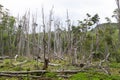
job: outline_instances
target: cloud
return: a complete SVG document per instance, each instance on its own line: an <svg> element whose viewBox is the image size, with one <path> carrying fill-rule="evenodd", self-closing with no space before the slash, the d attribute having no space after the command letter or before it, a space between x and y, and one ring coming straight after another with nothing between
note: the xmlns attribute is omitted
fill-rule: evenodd
<svg viewBox="0 0 120 80"><path fill-rule="evenodd" d="M115 0L1 0L1 4L2 4L9 9L10 9L10 11L13 15L17 15L18 13L20 14L24 14L26 10L30 9L31 11L35 12L37 9L40 14L41 10L41 7L43 4L45 12L47 15L54 4L54 11L56 16L61 16L59 17L65 18L66 16L66 9L68 9L69 10L70 18L74 20L82 19L85 18L85 14L88 13L92 14L93 16L96 12L97 13L99 14L101 18L101 22L104 22L104 17L105 17L109 16L108 17L112 16L113 13L112 13L116 7L116 5Z"/></svg>

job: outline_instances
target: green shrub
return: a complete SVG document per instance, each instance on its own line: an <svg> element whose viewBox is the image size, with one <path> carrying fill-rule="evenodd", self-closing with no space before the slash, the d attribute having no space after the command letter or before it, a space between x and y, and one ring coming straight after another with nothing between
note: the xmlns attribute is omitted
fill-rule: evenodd
<svg viewBox="0 0 120 80"><path fill-rule="evenodd" d="M118 63L120 63L120 50L118 49L115 55L116 61Z"/></svg>
<svg viewBox="0 0 120 80"><path fill-rule="evenodd" d="M120 63L113 62L115 63L111 63L108 65L112 68L120 68Z"/></svg>
<svg viewBox="0 0 120 80"><path fill-rule="evenodd" d="M112 75L112 76L102 73L98 73L94 72L96 73L90 72L92 73L89 72L87 73L79 73L74 75L69 79L72 80L120 80L120 76Z"/></svg>
<svg viewBox="0 0 120 80"><path fill-rule="evenodd" d="M92 73L88 72L90 73L79 73L74 75L69 79L72 80L114 80L113 77L112 75L112 77L102 73ZM116 78L115 80L117 80Z"/></svg>
<svg viewBox="0 0 120 80"><path fill-rule="evenodd" d="M20 66L16 66L13 70L18 71L20 71L24 69Z"/></svg>
<svg viewBox="0 0 120 80"><path fill-rule="evenodd" d="M9 68L13 67L12 61L9 59L5 59L3 65L5 67L9 67Z"/></svg>
<svg viewBox="0 0 120 80"><path fill-rule="evenodd" d="M49 72L45 74L45 77L54 78L58 77L57 76L57 74L53 72Z"/></svg>
<svg viewBox="0 0 120 80"><path fill-rule="evenodd" d="M72 80L88 80L87 75L87 73L79 73L74 75L69 79Z"/></svg>
<svg viewBox="0 0 120 80"><path fill-rule="evenodd" d="M26 58L22 56L21 56L17 58L17 61L22 62L26 60Z"/></svg>
<svg viewBox="0 0 120 80"><path fill-rule="evenodd" d="M12 78L4 77L0 77L0 80L20 80L17 78Z"/></svg>
<svg viewBox="0 0 120 80"><path fill-rule="evenodd" d="M30 67L29 67L25 69L28 71L30 71Z"/></svg>
<svg viewBox="0 0 120 80"><path fill-rule="evenodd" d="M4 64L7 65L11 64L11 63L9 59L5 59L7 60L4 60Z"/></svg>
<svg viewBox="0 0 120 80"><path fill-rule="evenodd" d="M111 78L109 79L114 80L120 80L120 76L113 76L115 75L109 77Z"/></svg>

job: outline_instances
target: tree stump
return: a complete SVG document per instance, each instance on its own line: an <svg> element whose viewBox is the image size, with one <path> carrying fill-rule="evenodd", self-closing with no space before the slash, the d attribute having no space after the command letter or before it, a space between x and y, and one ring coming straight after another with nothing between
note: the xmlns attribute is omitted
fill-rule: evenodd
<svg viewBox="0 0 120 80"><path fill-rule="evenodd" d="M45 58L44 63L43 70L46 70L48 67L49 59L47 58Z"/></svg>

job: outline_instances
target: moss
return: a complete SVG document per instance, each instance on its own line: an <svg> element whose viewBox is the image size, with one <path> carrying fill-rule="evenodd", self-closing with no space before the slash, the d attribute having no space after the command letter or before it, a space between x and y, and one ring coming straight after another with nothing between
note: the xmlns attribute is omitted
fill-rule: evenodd
<svg viewBox="0 0 120 80"><path fill-rule="evenodd" d="M112 68L120 68L120 63L113 62L108 65Z"/></svg>
<svg viewBox="0 0 120 80"><path fill-rule="evenodd" d="M120 76L116 76L114 75L110 76L103 73L91 73L87 72L89 73L79 73L74 75L69 79L72 80L120 80Z"/></svg>
<svg viewBox="0 0 120 80"><path fill-rule="evenodd" d="M49 73L45 73L45 77L54 78L58 77L57 76L57 74L53 72L47 72Z"/></svg>
<svg viewBox="0 0 120 80"><path fill-rule="evenodd" d="M20 66L17 66L12 69L15 71L22 71L24 69Z"/></svg>
<svg viewBox="0 0 120 80"><path fill-rule="evenodd" d="M12 78L8 77L10 78L4 77L0 77L0 80L20 80L17 78Z"/></svg>

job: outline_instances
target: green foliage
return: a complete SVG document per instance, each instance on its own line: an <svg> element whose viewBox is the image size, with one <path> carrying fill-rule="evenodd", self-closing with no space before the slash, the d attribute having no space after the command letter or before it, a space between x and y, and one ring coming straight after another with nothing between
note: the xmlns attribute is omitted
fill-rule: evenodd
<svg viewBox="0 0 120 80"><path fill-rule="evenodd" d="M72 80L88 80L87 75L86 73L79 73L74 75L69 79Z"/></svg>
<svg viewBox="0 0 120 80"><path fill-rule="evenodd" d="M14 37L13 33L15 33L15 29L14 26L15 22L15 18L12 16L10 16L8 10L5 9L4 11L1 9L4 9L4 7L0 7L0 15L2 15L1 19L0 20L1 21L0 24L0 39L1 45L0 43L2 49L3 48L2 52L1 50L0 53L2 53L2 57L3 55L3 51L5 55L6 53L8 55L9 52L10 54L10 50L11 48L14 52L15 50L15 48L10 45L16 45L14 43L14 39L13 41Z"/></svg>
<svg viewBox="0 0 120 80"><path fill-rule="evenodd" d="M3 34L3 39L6 40L7 40L8 36L8 32L6 31L4 31Z"/></svg>
<svg viewBox="0 0 120 80"><path fill-rule="evenodd" d="M94 24L100 21L98 20L100 19L98 15L99 14L95 14L91 19L92 20Z"/></svg>
<svg viewBox="0 0 120 80"><path fill-rule="evenodd" d="M11 63L9 59L5 59L7 60L4 60L4 64L7 65L9 65Z"/></svg>
<svg viewBox="0 0 120 80"><path fill-rule="evenodd" d="M93 41L93 45L94 43L93 49L94 47L93 52L94 50L95 54L100 55L102 55L103 59L105 57L103 56L107 49L108 49L108 50L111 54L109 59L111 59L111 61L114 60L116 60L116 57L119 56L116 51L115 47L118 46L115 44L118 44L118 37L117 24L115 23L103 23L105 24L100 24L94 28L94 29L89 32L93 38L92 37ZM88 39L90 40L87 39L86 43L92 40ZM97 44L96 43L96 39L98 41ZM98 48L96 52L96 50L97 46ZM97 39L98 37L98 40Z"/></svg>
<svg viewBox="0 0 120 80"><path fill-rule="evenodd" d="M113 62L108 65L112 68L120 68L120 63Z"/></svg>
<svg viewBox="0 0 120 80"><path fill-rule="evenodd" d="M115 51L111 51L113 52L111 56L113 60L117 62L118 63L120 63L120 50L118 49Z"/></svg>
<svg viewBox="0 0 120 80"><path fill-rule="evenodd" d="M22 56L19 56L17 59L17 61L22 62L26 60L26 58Z"/></svg>
<svg viewBox="0 0 120 80"><path fill-rule="evenodd" d="M0 80L20 80L17 78L12 78L8 77L10 78L6 77L0 77Z"/></svg>
<svg viewBox="0 0 120 80"><path fill-rule="evenodd" d="M24 69L20 66L17 66L12 69L15 71L22 71Z"/></svg>
<svg viewBox="0 0 120 80"><path fill-rule="evenodd" d="M110 80L120 80L120 76L110 76Z"/></svg>
<svg viewBox="0 0 120 80"><path fill-rule="evenodd" d="M72 80L119 80L120 78L120 76L113 76L115 75L110 76L102 73L92 73L94 72L90 73L89 72L87 73L79 73L74 75L69 79Z"/></svg>
<svg viewBox="0 0 120 80"><path fill-rule="evenodd" d="M49 72L44 75L47 77L52 78L56 78L57 76L57 74L53 72Z"/></svg>
<svg viewBox="0 0 120 80"><path fill-rule="evenodd" d="M13 67L12 62L13 61L9 59L5 59L3 64L4 66L9 68Z"/></svg>

